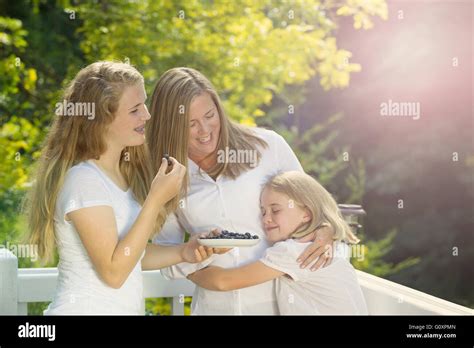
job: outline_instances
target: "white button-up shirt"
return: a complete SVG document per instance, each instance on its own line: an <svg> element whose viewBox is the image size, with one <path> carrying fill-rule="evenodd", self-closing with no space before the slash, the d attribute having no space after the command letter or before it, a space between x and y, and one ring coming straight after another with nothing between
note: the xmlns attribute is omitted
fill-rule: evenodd
<svg viewBox="0 0 474 348"><path fill-rule="evenodd" d="M260 149L262 156L259 165L241 174L236 180L220 175L215 181L188 158L188 167L190 179L188 194L175 214L169 216L158 236L152 242L166 245L183 243L185 230L191 234L207 232L215 228L225 229L233 232L257 234L261 241L253 247L234 248L223 255L215 255L199 264L183 263L160 270L166 279L184 278L188 275L209 265L213 265L228 268L241 266L259 260L268 246L262 224L259 199L262 186L273 176L282 172L294 170L303 171L297 158L283 137L272 131L254 127L254 132L268 143L267 149ZM278 314L273 280L265 283L243 289L224 292L212 291L197 286L193 295L192 314Z"/></svg>

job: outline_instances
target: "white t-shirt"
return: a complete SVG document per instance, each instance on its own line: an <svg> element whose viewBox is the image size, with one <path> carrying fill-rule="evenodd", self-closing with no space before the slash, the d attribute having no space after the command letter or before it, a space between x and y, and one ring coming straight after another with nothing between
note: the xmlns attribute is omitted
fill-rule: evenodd
<svg viewBox="0 0 474 348"><path fill-rule="evenodd" d="M91 161L86 161L78 164L69 169L66 175L64 184L58 197L54 219L59 256L57 289L53 301L43 314L47 315L82 314L144 314L144 302L142 285L141 262L139 261L121 288L115 289L106 284L97 273L74 225L65 219L68 213L82 208L96 206L110 206L114 211L119 239L125 236L135 221L140 211L141 207L134 198L130 189L125 193Z"/></svg>
<svg viewBox="0 0 474 348"><path fill-rule="evenodd" d="M319 314L323 315L368 314L366 303L353 266L345 259L347 245L340 243L335 243L335 249L333 260L329 266L312 271L307 268L301 269L295 259L312 243L301 243L290 239L275 244L267 250L264 256L260 261L269 267L283 272L287 275L279 277L276 284L276 295L280 314L289 315L312 315Z"/></svg>
<svg viewBox="0 0 474 348"><path fill-rule="evenodd" d="M209 231L214 228L220 228L242 233L249 232L260 236L261 241L253 247L235 248L223 255L215 255L199 264L183 263L162 269L161 273L168 279L184 278L189 274L210 264L226 268L233 268L259 260L268 246L262 226L259 199L262 187L270 177L282 172L293 170L303 171L297 158L283 137L273 131L253 127L254 132L268 143L268 148L261 150L262 157L260 164L242 174L234 180L221 175L214 181L191 160L188 160L188 169L190 180L188 194L182 205L175 214L170 215L154 242L167 245L183 243L184 231L194 234ZM279 314L274 291L274 280L258 285L237 290L222 292L209 290L196 286L192 301L192 313L201 315L258 314Z"/></svg>

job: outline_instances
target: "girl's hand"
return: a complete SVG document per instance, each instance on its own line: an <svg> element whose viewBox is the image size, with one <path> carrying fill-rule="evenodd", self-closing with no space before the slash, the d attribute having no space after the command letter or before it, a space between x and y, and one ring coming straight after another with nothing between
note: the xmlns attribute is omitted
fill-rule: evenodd
<svg viewBox="0 0 474 348"><path fill-rule="evenodd" d="M201 262L205 260L210 257L213 253L213 248L203 246L198 243L197 239L201 235L195 235L190 238L188 242L184 244L181 253L182 259L183 257L183 262L196 263Z"/></svg>
<svg viewBox="0 0 474 348"><path fill-rule="evenodd" d="M163 159L160 167L151 185L150 192L150 196L159 200L160 203L164 205L165 204L179 193L183 182L183 179L186 173L186 168L175 159L173 157L169 157L169 159L172 163L171 169L167 174L167 170L169 169L168 161L164 158Z"/></svg>
<svg viewBox="0 0 474 348"><path fill-rule="evenodd" d="M326 226L317 230L315 234L315 239L313 243L305 249L305 251L301 254L297 260L300 264L300 268L305 268L312 263L319 257L319 259L311 266L311 271L314 271L322 267L328 266L331 262L333 253L332 254L334 232L331 226Z"/></svg>

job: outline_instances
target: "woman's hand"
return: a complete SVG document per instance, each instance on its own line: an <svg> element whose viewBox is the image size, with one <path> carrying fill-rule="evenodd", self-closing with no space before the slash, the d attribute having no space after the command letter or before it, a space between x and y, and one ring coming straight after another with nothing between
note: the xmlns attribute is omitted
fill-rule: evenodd
<svg viewBox="0 0 474 348"><path fill-rule="evenodd" d="M209 233L199 233L192 236L187 243L183 244L183 247L181 253L181 257L183 258L183 262L196 263L201 262L205 260L214 254L223 254L232 249L230 248L218 248L206 247L198 243L198 238L207 236L210 234L214 234L218 233L216 228Z"/></svg>
<svg viewBox="0 0 474 348"><path fill-rule="evenodd" d="M315 239L313 243L305 249L305 251L301 254L297 260L300 264L300 268L304 268L313 263L319 256L319 259L311 266L311 271L315 271L321 267L326 267L331 263L333 254L332 252L333 246L333 242L334 232L331 226L326 226L317 230L315 234Z"/></svg>
<svg viewBox="0 0 474 348"><path fill-rule="evenodd" d="M210 257L214 253L213 248L204 246L199 244L197 240L201 235L195 235L190 238L188 242L184 244L181 251L181 255L183 262L196 263L201 262L205 260Z"/></svg>
<svg viewBox="0 0 474 348"><path fill-rule="evenodd" d="M215 254L223 254L233 249L234 248L213 248L214 255ZM217 228L216 228L212 230L211 231L208 235L209 236L215 236L220 234L221 232L221 230Z"/></svg>
<svg viewBox="0 0 474 348"><path fill-rule="evenodd" d="M150 192L149 196L158 199L163 206L165 204L179 193L183 182L183 179L186 173L186 168L175 159L173 157L169 157L169 159L172 163L171 169L167 174L167 171L169 168L167 159L163 158L161 165L151 185Z"/></svg>

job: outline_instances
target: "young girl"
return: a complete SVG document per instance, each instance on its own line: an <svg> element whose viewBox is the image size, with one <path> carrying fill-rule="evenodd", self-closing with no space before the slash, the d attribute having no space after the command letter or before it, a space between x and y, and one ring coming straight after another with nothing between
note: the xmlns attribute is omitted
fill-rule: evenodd
<svg viewBox="0 0 474 348"><path fill-rule="evenodd" d="M367 314L366 304L353 267L346 259L344 244L335 241L334 257L331 264L314 272L300 267L296 260L301 253L313 239L315 231L325 223L333 226L335 233L334 239L352 243L358 242L339 212L337 204L330 194L315 180L306 174L295 171L280 174L274 177L264 186L261 196L262 221L268 242L274 245L267 249L262 259L238 268L228 269L217 267L210 267L190 275L189 278L198 285L211 290L226 291L252 286L277 278L276 293L280 314Z"/></svg>
<svg viewBox="0 0 474 348"><path fill-rule="evenodd" d="M143 78L137 70L128 64L112 62L96 62L81 70L67 88L62 103L58 103L57 115L50 130L38 167L36 181L28 199L30 238L32 243L38 245L41 258L45 261L51 261L56 244L59 256L57 292L45 314L144 314L144 301L142 291L142 269L156 269L183 262L198 262L208 257L213 250L198 247L195 240L176 246L163 246L148 244L149 239L161 226L166 217L166 203L179 193L186 168L172 158L170 167L165 159L153 180L150 174L149 161L145 146L145 123L151 117L145 105L146 97Z"/></svg>

